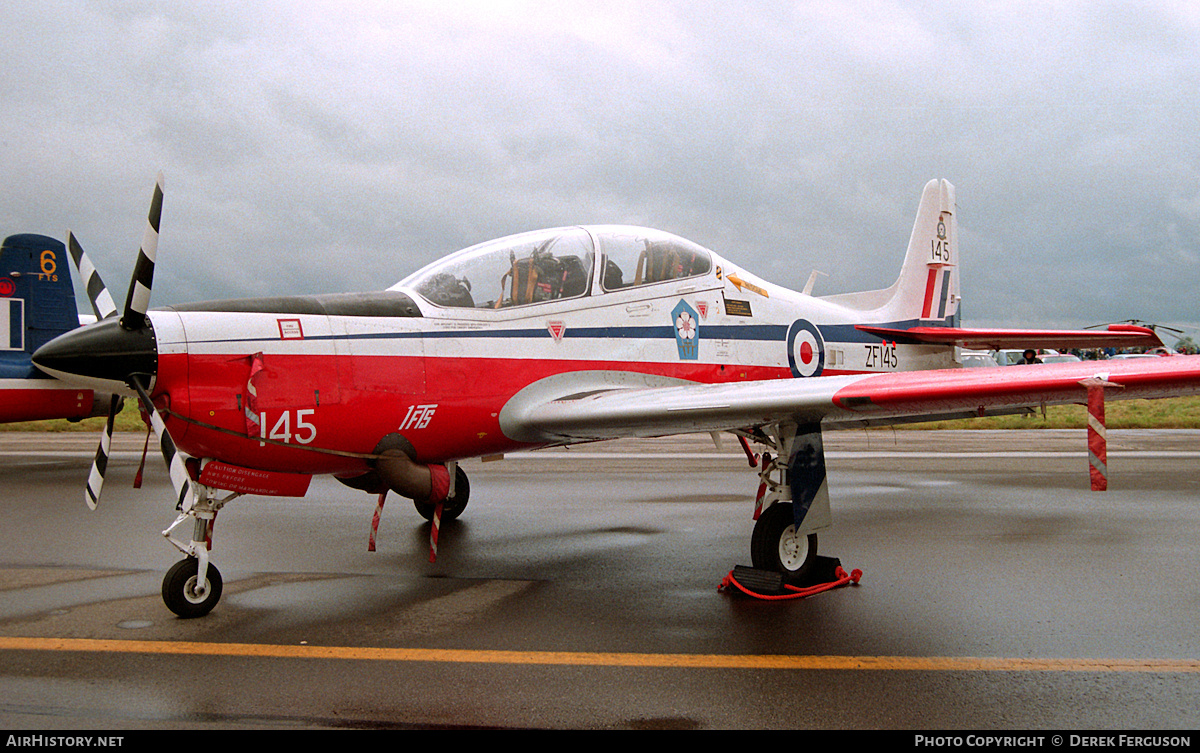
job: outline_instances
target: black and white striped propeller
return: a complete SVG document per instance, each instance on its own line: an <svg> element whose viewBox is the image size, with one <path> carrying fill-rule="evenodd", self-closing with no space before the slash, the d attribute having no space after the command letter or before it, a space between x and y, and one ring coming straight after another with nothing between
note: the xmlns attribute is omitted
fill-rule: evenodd
<svg viewBox="0 0 1200 753"><path fill-rule="evenodd" d="M68 232L68 249L80 278L84 285L97 321L104 320L118 313L115 304L96 268L72 232ZM124 402L123 397L114 393L111 398L107 421L89 476L85 496L85 501L90 509L95 510L99 501L109 459L116 415L122 410Z"/></svg>
<svg viewBox="0 0 1200 753"><path fill-rule="evenodd" d="M184 458L179 452L159 412L142 384L140 375L132 375L130 382L137 392L143 408L150 416L151 426L158 440L163 459L167 466L172 484L177 494L176 509L185 510L191 506L192 482L184 463Z"/></svg>
<svg viewBox="0 0 1200 753"><path fill-rule="evenodd" d="M124 306L119 319L119 328L126 332L145 332L148 327L148 315L158 243L163 195L163 175L158 173L147 222ZM151 427L156 436L178 498L176 507L184 507L191 495L191 481L180 454L148 392L150 374L133 372L121 375L127 385L135 391L142 408L150 417ZM113 318L119 311L95 267L73 234L68 234L68 248L86 290L98 323ZM109 415L89 476L85 497L88 508L95 510L98 504L107 470L116 415L123 405L123 397L113 394Z"/></svg>
<svg viewBox="0 0 1200 753"><path fill-rule="evenodd" d="M164 179L162 173L158 173L146 225L119 325L128 332L144 328L150 299L160 229ZM118 310L98 271L72 232L68 232L68 248L98 321L113 317Z"/></svg>
<svg viewBox="0 0 1200 753"><path fill-rule="evenodd" d="M157 252L163 195L163 176L160 172L157 177L147 222L138 256L130 283L123 313L120 322L121 327L128 331L143 329L147 324L146 315L149 305Z"/></svg>
<svg viewBox="0 0 1200 753"><path fill-rule="evenodd" d="M72 232L68 232L68 248L77 271L88 295L92 308L97 320L103 320L116 314L117 310L113 300L94 265Z"/></svg>

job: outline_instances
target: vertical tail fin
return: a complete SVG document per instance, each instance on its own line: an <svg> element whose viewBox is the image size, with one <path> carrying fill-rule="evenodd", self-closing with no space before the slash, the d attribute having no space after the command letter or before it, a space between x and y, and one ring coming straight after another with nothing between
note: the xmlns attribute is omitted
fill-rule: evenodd
<svg viewBox="0 0 1200 753"><path fill-rule="evenodd" d="M107 400L97 400L92 390L73 387L50 377L32 364L32 353L58 335L77 328L80 324L66 247L62 242L42 235L22 234L7 237L0 246L0 423L54 419L76 420L105 414L109 406Z"/></svg>
<svg viewBox="0 0 1200 753"><path fill-rule="evenodd" d="M958 326L960 301L957 227L954 186L945 180L930 180L924 188L905 258L897 281L889 289L831 296L825 299L861 311L862 321L895 323L912 322L927 326Z"/></svg>
<svg viewBox="0 0 1200 753"><path fill-rule="evenodd" d="M21 234L7 237L0 248L0 356L6 364L15 365L19 362L31 370L29 354L56 336L80 326L70 271L70 261L63 243L50 237L31 234Z"/></svg>
<svg viewBox="0 0 1200 753"><path fill-rule="evenodd" d="M910 239L908 250L897 282L893 287L895 294L891 307L897 320L916 318L926 325L939 323L951 326L958 324L960 303L957 226L954 187L946 180L934 180L926 185Z"/></svg>

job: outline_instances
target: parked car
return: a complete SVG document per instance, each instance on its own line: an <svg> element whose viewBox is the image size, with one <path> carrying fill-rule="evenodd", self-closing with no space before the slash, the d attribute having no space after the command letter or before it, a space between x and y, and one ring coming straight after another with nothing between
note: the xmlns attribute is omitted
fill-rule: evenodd
<svg viewBox="0 0 1200 753"><path fill-rule="evenodd" d="M1039 356L1044 364L1056 363L1067 363L1080 362L1082 359L1075 355L1067 353L1060 353L1056 354Z"/></svg>
<svg viewBox="0 0 1200 753"><path fill-rule="evenodd" d="M962 350L960 354L962 365L968 368L977 368L982 367L986 368L997 367L1000 366L990 352L986 351L982 351Z"/></svg>
<svg viewBox="0 0 1200 753"><path fill-rule="evenodd" d="M1023 356L1024 349L1006 349L994 351L994 359L999 365L1004 366L1015 365Z"/></svg>

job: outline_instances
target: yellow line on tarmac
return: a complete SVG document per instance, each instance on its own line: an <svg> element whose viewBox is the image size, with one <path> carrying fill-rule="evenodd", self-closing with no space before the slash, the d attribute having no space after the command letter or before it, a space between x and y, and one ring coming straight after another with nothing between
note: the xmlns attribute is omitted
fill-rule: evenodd
<svg viewBox="0 0 1200 753"><path fill-rule="evenodd" d="M809 656L513 651L296 645L51 638L0 637L0 650L11 650L155 654L370 661L626 667L782 670L862 670L879 671L1122 672L1189 673L1200 672L1200 659L1105 659L961 657Z"/></svg>

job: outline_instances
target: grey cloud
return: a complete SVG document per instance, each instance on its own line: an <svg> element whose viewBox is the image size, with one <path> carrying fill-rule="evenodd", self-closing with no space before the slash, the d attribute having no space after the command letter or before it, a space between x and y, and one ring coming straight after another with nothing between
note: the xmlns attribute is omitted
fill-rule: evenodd
<svg viewBox="0 0 1200 753"><path fill-rule="evenodd" d="M813 268L823 271L818 293L885 286L898 268L921 188L929 178L946 177L957 185L968 317L979 325L1076 326L1128 316L1196 327L1194 289L1200 278L1200 156L1193 132L1200 113L1200 16L1186 4L739 3L479 3L436 8L420 3L37 4L0 11L12 35L0 42L8 66L0 122L8 200L0 215L8 232L78 232L111 279L127 274L155 170L168 174L160 301L384 286L442 254L489 237L543 226L595 222L647 223L692 238L783 284L801 288Z"/></svg>

